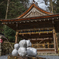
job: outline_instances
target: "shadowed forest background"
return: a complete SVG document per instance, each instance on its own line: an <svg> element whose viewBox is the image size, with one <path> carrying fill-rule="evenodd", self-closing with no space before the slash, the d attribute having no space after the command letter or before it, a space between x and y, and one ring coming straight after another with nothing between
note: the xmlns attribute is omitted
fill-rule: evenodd
<svg viewBox="0 0 59 59"><path fill-rule="evenodd" d="M9 19L16 18L26 11L29 7L30 5L30 1L28 0L0 0L0 19ZM55 13L59 13L59 0L44 0L40 3L43 3L43 1L46 6L46 8L44 10ZM1 21L0 23L0 33L2 33L8 38L10 42L14 42L15 38L15 31L10 28L6 26L1 24ZM58 43L59 43L59 32L57 35L58 39ZM41 2L39 0L36 1ZM39 4L38 5L39 7ZM19 38L19 40L20 40L20 39ZM58 44L58 45L59 45L59 44Z"/></svg>

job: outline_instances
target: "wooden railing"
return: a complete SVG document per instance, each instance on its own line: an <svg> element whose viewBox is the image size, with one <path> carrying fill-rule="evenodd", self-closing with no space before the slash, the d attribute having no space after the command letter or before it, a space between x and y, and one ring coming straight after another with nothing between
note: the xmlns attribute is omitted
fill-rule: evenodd
<svg viewBox="0 0 59 59"><path fill-rule="evenodd" d="M32 47L37 48L54 48L54 43L49 43L51 44L47 43L49 44L32 44Z"/></svg>

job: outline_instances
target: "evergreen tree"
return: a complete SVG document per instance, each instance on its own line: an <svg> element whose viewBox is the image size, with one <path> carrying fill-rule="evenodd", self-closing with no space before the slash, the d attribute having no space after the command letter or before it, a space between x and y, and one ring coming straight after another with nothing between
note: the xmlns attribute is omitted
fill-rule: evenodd
<svg viewBox="0 0 59 59"><path fill-rule="evenodd" d="M7 1L9 0L0 0L0 19L2 19L3 17L3 19L6 18L4 19L9 19L18 17L20 15L27 9L26 5L28 2L28 0L10 0L9 3L8 12L6 14L7 6ZM3 32L5 35L9 40L10 41L14 41L15 39L15 31L10 28L9 28L7 25L5 29L3 26L4 30ZM5 15L7 15L7 17L5 18ZM1 27L0 26L0 28L1 28Z"/></svg>

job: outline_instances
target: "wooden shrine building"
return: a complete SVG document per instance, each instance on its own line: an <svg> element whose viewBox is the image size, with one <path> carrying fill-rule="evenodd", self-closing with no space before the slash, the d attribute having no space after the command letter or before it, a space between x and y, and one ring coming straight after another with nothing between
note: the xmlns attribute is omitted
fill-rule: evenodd
<svg viewBox="0 0 59 59"><path fill-rule="evenodd" d="M19 42L18 41L18 37L23 38L21 39L26 39L27 41L27 39L31 40L32 44L32 47L36 48L39 54L40 53L57 53L58 51L58 46L56 34L57 33L59 32L59 14L53 14L45 11L40 8L33 3L26 12L21 15L17 18L14 19L4 20L1 19L0 21L4 24L8 26L14 30L16 31L15 39L15 43Z"/></svg>

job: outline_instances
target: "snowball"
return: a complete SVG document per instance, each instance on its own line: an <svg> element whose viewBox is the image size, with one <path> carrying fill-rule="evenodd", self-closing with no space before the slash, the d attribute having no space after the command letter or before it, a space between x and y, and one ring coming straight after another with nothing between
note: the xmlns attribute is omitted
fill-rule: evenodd
<svg viewBox="0 0 59 59"><path fill-rule="evenodd" d="M12 52L12 56L18 56L18 52L15 48Z"/></svg>
<svg viewBox="0 0 59 59"><path fill-rule="evenodd" d="M26 56L27 53L26 48L22 47L21 46L18 50L18 54L21 56Z"/></svg>
<svg viewBox="0 0 59 59"><path fill-rule="evenodd" d="M32 44L31 44L30 40L26 40L27 43L27 47L31 47Z"/></svg>
<svg viewBox="0 0 59 59"><path fill-rule="evenodd" d="M20 47L24 47L27 48L27 44L26 40L21 40L19 43Z"/></svg>
<svg viewBox="0 0 59 59"><path fill-rule="evenodd" d="M28 49L27 47L27 55L30 56L36 56L37 54L37 50L34 48L29 47Z"/></svg>
<svg viewBox="0 0 59 59"><path fill-rule="evenodd" d="M18 50L19 48L19 44L17 43L13 46L15 47L13 48Z"/></svg>

